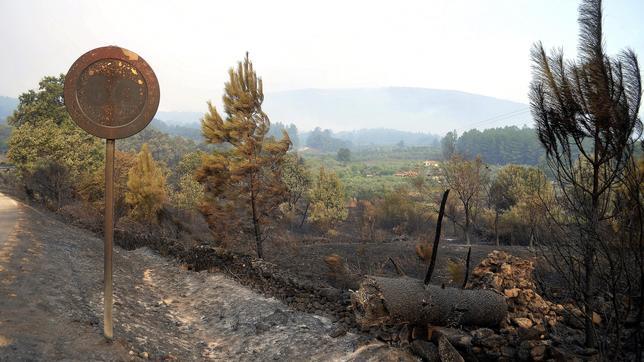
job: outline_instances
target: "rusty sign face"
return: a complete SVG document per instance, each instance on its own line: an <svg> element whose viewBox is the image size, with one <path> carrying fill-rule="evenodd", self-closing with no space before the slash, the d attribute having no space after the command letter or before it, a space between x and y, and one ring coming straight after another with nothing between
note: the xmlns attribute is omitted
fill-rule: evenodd
<svg viewBox="0 0 644 362"><path fill-rule="evenodd" d="M107 139L118 139L128 137L137 133L147 126L157 112L160 95L158 81L153 71L146 61L134 52L115 46L109 46L91 50L80 57L71 67L66 76L64 89L65 105L72 118L82 129L95 136Z"/></svg>

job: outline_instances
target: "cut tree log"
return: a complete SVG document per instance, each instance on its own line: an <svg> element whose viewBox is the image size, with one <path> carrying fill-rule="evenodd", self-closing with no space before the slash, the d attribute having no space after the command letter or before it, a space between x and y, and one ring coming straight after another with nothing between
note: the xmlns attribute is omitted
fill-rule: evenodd
<svg viewBox="0 0 644 362"><path fill-rule="evenodd" d="M506 317L508 308L505 297L492 290L465 290L454 288L444 288L434 285L425 286L422 280L406 277L392 278L368 276L361 282L360 287L351 297L353 309L358 323L366 327L394 323L428 324L440 326L472 325L479 326L496 326Z"/></svg>

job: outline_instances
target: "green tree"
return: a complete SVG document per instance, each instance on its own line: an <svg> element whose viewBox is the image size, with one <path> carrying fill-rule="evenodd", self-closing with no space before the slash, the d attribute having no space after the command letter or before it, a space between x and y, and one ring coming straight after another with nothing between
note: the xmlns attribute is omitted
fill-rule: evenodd
<svg viewBox="0 0 644 362"><path fill-rule="evenodd" d="M442 163L442 170L443 176L449 188L453 190L462 204L465 216L464 231L466 241L469 246L471 244L470 237L470 226L473 214L473 210L486 186L488 181L488 169L479 156L473 160L467 160L458 155L454 155L449 161Z"/></svg>
<svg viewBox="0 0 644 362"><path fill-rule="evenodd" d="M301 215L299 225L302 226L307 216L310 205L308 195L311 185L311 177L309 171L304 163L304 159L295 153L291 153L286 156L284 160L283 167L282 178L288 189L287 208L287 213L294 215Z"/></svg>
<svg viewBox="0 0 644 362"><path fill-rule="evenodd" d="M191 211L195 209L200 205L204 198L204 190L203 185L198 182L192 174L185 174L180 179L178 185L178 191L173 193L171 199L174 205L181 209Z"/></svg>
<svg viewBox="0 0 644 362"><path fill-rule="evenodd" d="M254 235L258 258L263 258L263 242L268 235L267 228L274 220L277 207L287 199L287 188L281 177L284 158L292 143L285 131L280 142L266 136L270 128L269 117L261 110L264 98L262 80L258 78L247 53L244 61L238 63L237 69L230 69L223 98L225 118L221 116L212 104L208 103L209 111L202 121L202 132L207 142L213 144L223 144L228 146L226 150L217 151L205 158L202 167L197 173L197 180L205 185L206 201L202 209L214 234L221 239L231 238L236 239L245 237L238 230Z"/></svg>
<svg viewBox="0 0 644 362"><path fill-rule="evenodd" d="M458 137L456 130L449 132L441 139L441 148L444 160L450 160L456 151L456 145Z"/></svg>
<svg viewBox="0 0 644 362"><path fill-rule="evenodd" d="M30 90L24 93L19 96L19 103L17 108L12 115L7 118L8 123L16 128L28 123L33 125L37 125L43 120L49 119L59 125L70 119L65 107L64 100L64 83L65 77L63 73L57 77L51 76L46 76L40 81L38 90Z"/></svg>
<svg viewBox="0 0 644 362"><path fill-rule="evenodd" d="M348 211L346 205L344 188L337 175L333 172L327 172L324 167L320 167L319 172L315 180L309 196L311 205L310 219L320 225L325 227L332 228L334 223L346 219L348 215Z"/></svg>
<svg viewBox="0 0 644 362"><path fill-rule="evenodd" d="M39 84L39 90L30 90L20 95L18 108L7 120L14 128L8 143L8 157L16 166L25 183L34 184L24 178L42 174L41 172L35 173L38 168L55 163L68 170L64 172L56 172L57 175L68 174L74 187L101 166L103 159L103 146L99 139L90 135L75 125L66 111L63 101L63 93L64 75L57 77L45 77ZM41 180L36 183L46 182L49 180Z"/></svg>
<svg viewBox="0 0 644 362"><path fill-rule="evenodd" d="M143 221L149 223L155 223L158 219L158 213L161 209L167 197L166 193L165 176L160 168L152 157L147 144L143 144L140 152L134 165L130 170L128 174L127 189L125 201L132 207L131 215L136 220Z"/></svg>
<svg viewBox="0 0 644 362"><path fill-rule="evenodd" d="M349 162L351 159L351 151L347 148L340 148L337 153L336 159L340 162Z"/></svg>

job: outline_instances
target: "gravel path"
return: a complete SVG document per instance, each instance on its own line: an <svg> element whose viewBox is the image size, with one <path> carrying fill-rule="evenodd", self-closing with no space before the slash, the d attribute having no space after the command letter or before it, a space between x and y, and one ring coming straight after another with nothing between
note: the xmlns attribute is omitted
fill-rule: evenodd
<svg viewBox="0 0 644 362"><path fill-rule="evenodd" d="M327 336L332 324L325 318L292 310L276 299L263 297L221 274L186 271L173 261L159 256L148 249L128 251L116 247L114 251L114 341L108 344L102 336L102 240L84 231L57 221L28 206L15 202L0 193L0 361L43 360L136 360L141 358L188 360L348 360L356 346L357 336L350 334L336 338Z"/></svg>

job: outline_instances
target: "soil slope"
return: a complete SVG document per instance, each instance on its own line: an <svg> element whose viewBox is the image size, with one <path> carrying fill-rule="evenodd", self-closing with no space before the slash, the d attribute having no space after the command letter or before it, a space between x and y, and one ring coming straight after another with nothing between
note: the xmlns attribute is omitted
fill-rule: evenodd
<svg viewBox="0 0 644 362"><path fill-rule="evenodd" d="M348 360L356 346L357 336L350 334L334 339L327 335L332 324L326 318L292 310L276 299L263 297L222 274L186 271L173 261L163 258L147 249L128 251L114 247L114 342L108 343L102 336L102 283L103 251L102 240L87 232L62 223L32 208L0 194L0 361L41 360L134 360L141 358L191 360Z"/></svg>

